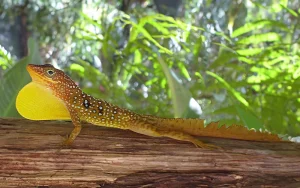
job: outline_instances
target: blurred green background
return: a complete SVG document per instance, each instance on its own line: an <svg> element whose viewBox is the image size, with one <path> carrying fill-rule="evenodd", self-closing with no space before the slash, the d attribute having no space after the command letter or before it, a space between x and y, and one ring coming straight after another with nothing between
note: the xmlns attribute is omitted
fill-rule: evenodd
<svg viewBox="0 0 300 188"><path fill-rule="evenodd" d="M207 122L216 121L228 124L243 124L249 128L266 129L274 133L292 136L300 136L300 25L300 0L188 0L71 0L4 0L0 7L0 117L19 117L15 107L15 99L19 90L31 80L25 68L28 63L40 64L50 63L63 70L75 80L84 91L94 96L142 114L150 114L162 117L183 117L204 118Z"/></svg>

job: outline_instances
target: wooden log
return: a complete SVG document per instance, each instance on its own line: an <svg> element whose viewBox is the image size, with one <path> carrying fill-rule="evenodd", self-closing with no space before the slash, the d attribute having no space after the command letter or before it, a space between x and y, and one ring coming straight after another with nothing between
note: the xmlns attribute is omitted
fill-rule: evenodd
<svg viewBox="0 0 300 188"><path fill-rule="evenodd" d="M32 121L21 119L0 119L0 187L137 187L300 187L300 144L292 143L278 143L256 142L211 138L200 138L205 142L221 146L223 150L210 150L197 148L192 144L165 138L154 138L123 130L99 127L85 124L81 133L74 143L71 148L61 148L62 137L71 132L73 126L71 122L55 121Z"/></svg>

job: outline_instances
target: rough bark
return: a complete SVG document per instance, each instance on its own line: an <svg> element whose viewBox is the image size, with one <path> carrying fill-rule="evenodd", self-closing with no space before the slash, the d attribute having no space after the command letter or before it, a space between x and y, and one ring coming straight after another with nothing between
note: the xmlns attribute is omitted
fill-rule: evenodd
<svg viewBox="0 0 300 188"><path fill-rule="evenodd" d="M156 138L145 136L128 131L98 127L85 124L81 134L75 141L71 148L61 148L61 143L64 135L69 134L73 127L71 122L49 121L31 121L20 119L0 119L0 187L136 187L300 187L300 144L292 143L276 143L254 142L225 139L207 138L201 138L202 140L222 147L222 150L210 150L197 148L192 144L165 138Z"/></svg>

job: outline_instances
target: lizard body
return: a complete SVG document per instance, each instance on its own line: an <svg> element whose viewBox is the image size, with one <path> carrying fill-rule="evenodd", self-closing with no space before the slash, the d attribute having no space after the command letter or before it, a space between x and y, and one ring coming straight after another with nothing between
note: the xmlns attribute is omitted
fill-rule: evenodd
<svg viewBox="0 0 300 188"><path fill-rule="evenodd" d="M194 136L204 136L221 137L246 140L269 141L280 141L281 139L276 135L270 134L266 132L257 132L241 126L234 125L228 128L224 126L218 128L218 123L214 123L204 126L204 120L198 119L164 118L160 118L155 116L143 115L137 114L129 110L118 107L103 100L97 99L85 93L77 86L73 80L62 71L55 68L51 65L35 65L30 64L26 68L33 80L19 92L16 103L16 106L19 112L23 117L34 120L65 119L71 119L75 127L68 138L64 143L68 145L73 142L81 130L81 121L85 121L96 125L124 129L128 129L138 133L156 137L168 137L179 140L188 141L199 147L206 148L216 148L216 146L203 143Z"/></svg>

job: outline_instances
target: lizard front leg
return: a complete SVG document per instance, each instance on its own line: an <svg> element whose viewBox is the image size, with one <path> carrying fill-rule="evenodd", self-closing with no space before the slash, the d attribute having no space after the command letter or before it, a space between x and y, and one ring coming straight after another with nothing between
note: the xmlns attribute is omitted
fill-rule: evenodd
<svg viewBox="0 0 300 188"><path fill-rule="evenodd" d="M75 139L79 134L81 130L82 126L81 125L80 119L76 112L73 110L71 109L69 110L72 122L74 126L74 128L71 133L63 143L63 145L68 146L72 144Z"/></svg>

